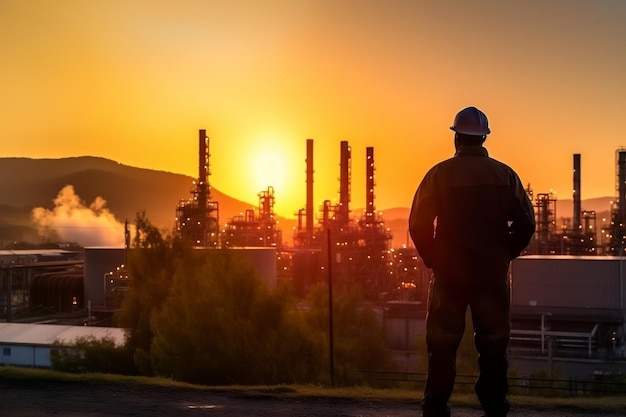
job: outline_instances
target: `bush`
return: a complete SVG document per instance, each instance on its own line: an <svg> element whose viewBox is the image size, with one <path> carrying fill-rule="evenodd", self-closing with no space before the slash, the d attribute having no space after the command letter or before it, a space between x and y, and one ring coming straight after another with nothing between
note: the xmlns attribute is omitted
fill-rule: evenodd
<svg viewBox="0 0 626 417"><path fill-rule="evenodd" d="M250 264L233 252L216 250L203 253L204 264L193 262L182 263L174 276L170 294L164 303L152 317L151 327L154 337L150 352L153 368L157 374L189 382L207 384L269 384L303 382L319 382L321 365L324 355L322 341L308 330L305 323L297 312L287 294L279 292L270 292L262 281L257 278Z"/></svg>
<svg viewBox="0 0 626 417"><path fill-rule="evenodd" d="M105 337L99 339L93 336L87 336L76 339L72 344L64 344L58 340L54 342L50 354L52 369L65 372L76 373L94 372L131 375L136 373L132 356L128 349L124 346L116 346L113 339Z"/></svg>

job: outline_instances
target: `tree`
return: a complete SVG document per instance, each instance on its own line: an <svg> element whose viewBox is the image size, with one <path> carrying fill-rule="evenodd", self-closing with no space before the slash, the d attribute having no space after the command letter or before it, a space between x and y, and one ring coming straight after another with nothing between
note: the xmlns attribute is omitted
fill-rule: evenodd
<svg viewBox="0 0 626 417"><path fill-rule="evenodd" d="M390 369L392 365L386 348L384 334L381 324L377 320L374 310L365 302L359 287L355 286L339 293L333 301L334 355L335 372L338 383L346 385L359 384L365 382L359 370L366 369ZM307 320L314 333L321 334L328 339L328 313L328 290L326 284L320 284L311 291L309 299L311 309L307 315Z"/></svg>
<svg viewBox="0 0 626 417"><path fill-rule="evenodd" d="M257 277L251 264L235 250L195 250L178 237L163 237L141 213L137 220L138 233L127 259L130 281L129 293L116 317L118 324L129 329L127 343L140 373L147 375L156 374L195 383L220 384L328 383L329 379L328 336L328 302L321 287L313 296L309 308L297 308L289 293L281 287L272 291ZM363 382L357 370L364 368L384 368L388 363L382 330L372 310L365 305L359 292L355 291L340 296L336 301L336 362L341 384Z"/></svg>
<svg viewBox="0 0 626 417"><path fill-rule="evenodd" d="M152 225L144 213L138 213L136 221L136 234L134 240L134 246L127 254L127 266L130 278L129 291L120 309L115 316L116 324L130 330L127 339L127 345L134 355L135 362L140 373L146 375L153 375L149 354L153 338L153 334L150 324L151 317L164 303L170 291L173 276L179 264L188 256L192 249L180 239L170 236L163 237L157 228Z"/></svg>
<svg viewBox="0 0 626 417"><path fill-rule="evenodd" d="M199 267L198 262L189 262L182 265L175 275L171 294L152 321L154 340L151 352L154 369L161 375L191 382L209 384L269 384L299 382L314 382L320 380L320 359L323 355L323 346L311 339L304 322L299 315L285 292L270 292L261 280L257 278L251 265L234 251L211 250L200 254L206 261Z"/></svg>

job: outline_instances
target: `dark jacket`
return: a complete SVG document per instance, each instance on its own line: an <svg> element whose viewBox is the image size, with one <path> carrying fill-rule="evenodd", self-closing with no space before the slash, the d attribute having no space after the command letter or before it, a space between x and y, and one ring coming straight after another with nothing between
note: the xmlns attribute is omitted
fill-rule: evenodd
<svg viewBox="0 0 626 417"><path fill-rule="evenodd" d="M463 274L477 276L486 274L506 277L510 260L515 259L528 244L535 230L535 219L532 205L517 174L508 166L488 156L487 150L481 146L461 146L453 157L434 166L424 177L416 192L412 206L409 221L409 232L426 266L445 275Z"/></svg>

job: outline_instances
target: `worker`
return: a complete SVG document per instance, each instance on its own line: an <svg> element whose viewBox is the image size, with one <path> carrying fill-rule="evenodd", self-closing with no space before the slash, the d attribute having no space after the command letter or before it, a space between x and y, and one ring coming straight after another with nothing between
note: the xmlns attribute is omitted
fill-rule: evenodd
<svg viewBox="0 0 626 417"><path fill-rule="evenodd" d="M486 115L475 107L468 107L457 113L451 128L454 132L455 153L453 157L437 164L428 171L416 191L409 218L410 235L425 265L433 270L429 286L426 337L428 369L422 407L424 417L450 417L448 401L452 393L456 374L456 355L465 327L466 310L469 306L474 330L474 342L478 357L479 374L475 386L476 394L487 417L504 417L509 410L508 395L508 363L506 354L510 330L510 282L508 273L510 261L519 256L529 242L535 230L533 207L516 172L508 166L490 157L483 144L490 131Z"/></svg>

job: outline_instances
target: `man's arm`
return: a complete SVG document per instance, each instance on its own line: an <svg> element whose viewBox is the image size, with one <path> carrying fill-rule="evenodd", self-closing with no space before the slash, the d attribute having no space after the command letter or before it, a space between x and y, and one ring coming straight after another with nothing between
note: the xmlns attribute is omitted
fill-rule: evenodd
<svg viewBox="0 0 626 417"><path fill-rule="evenodd" d="M511 259L518 257L526 246L528 245L535 231L535 218L532 204L525 191L519 178L515 173L514 177L512 222L509 228L509 244Z"/></svg>
<svg viewBox="0 0 626 417"><path fill-rule="evenodd" d="M424 263L427 267L432 268L434 260L434 222L436 215L436 202L427 177L422 181L415 194L412 205L409 220L409 231L412 239Z"/></svg>

